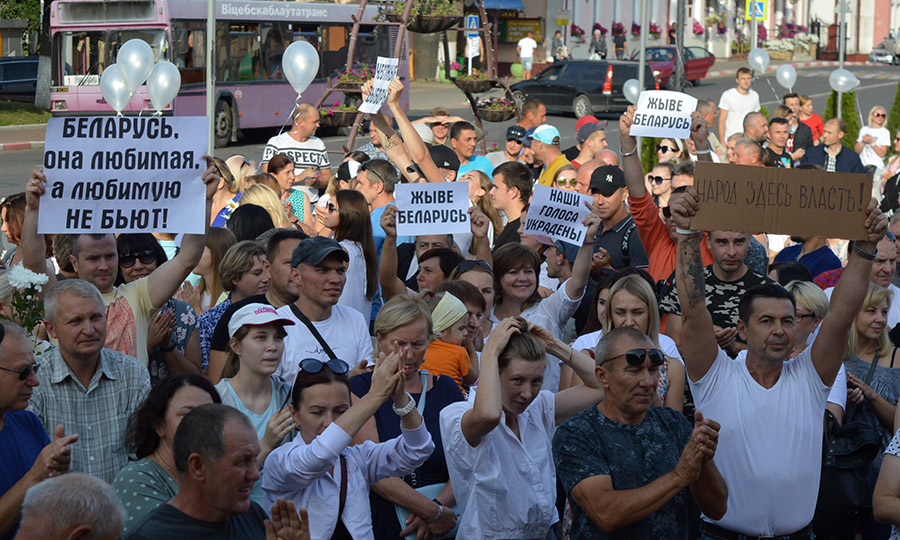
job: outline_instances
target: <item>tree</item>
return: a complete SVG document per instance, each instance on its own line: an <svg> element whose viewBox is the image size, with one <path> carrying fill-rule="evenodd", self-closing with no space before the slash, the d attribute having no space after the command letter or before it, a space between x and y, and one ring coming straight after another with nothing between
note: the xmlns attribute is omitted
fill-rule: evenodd
<svg viewBox="0 0 900 540"><path fill-rule="evenodd" d="M649 137L643 137L641 147L641 160L644 173L647 173L652 170L656 165L658 161L658 155L656 147L660 139Z"/></svg>
<svg viewBox="0 0 900 540"><path fill-rule="evenodd" d="M842 144L850 148L854 148L861 126L856 96L855 91L842 94L842 118L846 127L844 136L842 140ZM824 122L837 117L836 107L837 99L837 92L832 91L827 100L825 109L822 115Z"/></svg>
<svg viewBox="0 0 900 540"><path fill-rule="evenodd" d="M888 118L886 126L888 130L891 134L896 134L900 128L900 81L898 84L892 107L889 112Z"/></svg>
<svg viewBox="0 0 900 540"><path fill-rule="evenodd" d="M0 4L0 19L18 19L27 21L26 34L28 36L36 35L40 31L41 21L40 0L3 0ZM37 54L37 43L32 43L28 42L28 54Z"/></svg>

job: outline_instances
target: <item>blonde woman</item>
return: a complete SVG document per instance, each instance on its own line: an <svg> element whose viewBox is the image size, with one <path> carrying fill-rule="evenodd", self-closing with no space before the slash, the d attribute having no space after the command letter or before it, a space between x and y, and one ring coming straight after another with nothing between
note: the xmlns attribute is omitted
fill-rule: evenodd
<svg viewBox="0 0 900 540"><path fill-rule="evenodd" d="M875 106L870 111L868 117L868 125L860 129L855 147L855 151L859 154L862 164L868 172L875 175L876 182L873 188L873 195L880 200L881 196L881 181L880 174L884 167L884 159L891 146L891 134L885 126L886 120L886 108L879 106Z"/></svg>
<svg viewBox="0 0 900 540"><path fill-rule="evenodd" d="M211 222L211 227L225 227L228 219L231 213L236 208L241 197L240 184L235 178L227 162L219 158L214 158L215 164L220 177L218 186L213 198L211 215L214 216Z"/></svg>
<svg viewBox="0 0 900 540"><path fill-rule="evenodd" d="M248 187L244 192L241 199L241 205L250 204L256 205L264 208L271 218L276 227L286 227L290 226L291 221L284 209L279 198L278 193L268 186L261 184L255 184Z"/></svg>

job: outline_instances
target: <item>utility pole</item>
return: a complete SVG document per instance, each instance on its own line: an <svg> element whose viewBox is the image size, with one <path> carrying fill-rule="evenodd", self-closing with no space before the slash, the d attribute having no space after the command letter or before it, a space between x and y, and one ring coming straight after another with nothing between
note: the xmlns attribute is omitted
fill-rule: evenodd
<svg viewBox="0 0 900 540"><path fill-rule="evenodd" d="M841 0L835 10L839 15L839 28L838 32L839 44L839 69L843 69L844 65L846 41L845 30L845 17L850 8L846 1L847 0ZM842 92L837 92L837 102L836 106L837 116L840 120L842 117Z"/></svg>
<svg viewBox="0 0 900 540"><path fill-rule="evenodd" d="M648 9L647 0L641 0L641 29L639 57L639 70L638 77L640 92L643 92L645 88L646 48L647 34L649 29L647 25L648 23ZM636 143L636 148L638 151L638 157L641 158L641 152L642 140L638 136Z"/></svg>
<svg viewBox="0 0 900 540"><path fill-rule="evenodd" d="M675 69L673 74L674 82L670 80L670 86L676 91L681 92L683 88L684 73L683 58L681 54L684 44L685 8L685 0L677 0L676 31L676 56Z"/></svg>

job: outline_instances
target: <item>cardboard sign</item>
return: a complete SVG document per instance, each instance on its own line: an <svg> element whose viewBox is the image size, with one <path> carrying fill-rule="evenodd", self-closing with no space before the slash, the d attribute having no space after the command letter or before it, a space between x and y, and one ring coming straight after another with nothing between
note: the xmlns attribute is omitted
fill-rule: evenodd
<svg viewBox="0 0 900 540"><path fill-rule="evenodd" d="M414 184L399 184L394 188L397 207L396 222L398 236L439 234L470 233L468 187L468 182L444 182L440 183Z"/></svg>
<svg viewBox="0 0 900 540"><path fill-rule="evenodd" d="M700 197L700 211L691 219L691 228L707 230L722 230L752 233L765 233L861 240L868 238L864 224L867 206L871 198L872 180L871 175L791 169L697 162L693 183Z"/></svg>
<svg viewBox="0 0 900 540"><path fill-rule="evenodd" d="M379 56L377 60L376 73L374 77L373 89L365 101L358 109L361 112L369 114L378 113L388 96L388 87L391 81L396 77L399 67L399 60L395 58L388 58Z"/></svg>
<svg viewBox="0 0 900 540"><path fill-rule="evenodd" d="M582 224L583 220L590 214L590 209L584 205L592 203L592 197L582 194L541 185L535 185L531 204L527 213L523 234L545 235L554 239L581 246L584 241L587 227Z"/></svg>
<svg viewBox="0 0 900 540"><path fill-rule="evenodd" d="M678 92L659 90L644 91L640 94L634 115L630 135L637 137L664 137L682 139L690 138L691 113L695 111L698 102L697 98Z"/></svg>
<svg viewBox="0 0 900 540"><path fill-rule="evenodd" d="M43 166L47 179L46 192L41 199L38 220L38 230L40 234L161 232L203 234L205 230L205 187L201 178L206 169L205 155L208 142L208 117L86 117L52 118L48 121Z"/></svg>

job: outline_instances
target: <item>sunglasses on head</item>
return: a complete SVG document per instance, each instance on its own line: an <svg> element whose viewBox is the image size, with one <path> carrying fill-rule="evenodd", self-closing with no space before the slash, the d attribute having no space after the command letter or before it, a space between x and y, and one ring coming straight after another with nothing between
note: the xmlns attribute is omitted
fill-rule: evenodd
<svg viewBox="0 0 900 540"><path fill-rule="evenodd" d="M561 187L562 187L566 186L567 182L570 187L576 187L578 182L577 179L573 178L568 179L562 178L560 178L556 180L556 184Z"/></svg>
<svg viewBox="0 0 900 540"><path fill-rule="evenodd" d="M368 163L364 163L360 165L359 172L367 171L374 176L375 176L378 181L385 183L384 179L375 171L370 167Z"/></svg>
<svg viewBox="0 0 900 540"><path fill-rule="evenodd" d="M657 145L657 151L660 152L675 152L679 150L676 148L670 147L666 145Z"/></svg>
<svg viewBox="0 0 900 540"><path fill-rule="evenodd" d="M653 183L657 185L662 185L664 181L670 181L671 177L667 178L662 176L649 176L648 179L650 183Z"/></svg>
<svg viewBox="0 0 900 540"><path fill-rule="evenodd" d="M493 269L489 263L483 260L465 260L458 264L455 270L457 274L461 274L472 270L477 267L479 267L493 274Z"/></svg>
<svg viewBox="0 0 900 540"><path fill-rule="evenodd" d="M637 367L642 365L647 358L653 366L659 367L665 363L664 353L658 349L642 349L638 348L629 350L625 353L613 356L602 361L600 365L623 356L625 357L629 365Z"/></svg>
<svg viewBox="0 0 900 540"><path fill-rule="evenodd" d="M119 256L119 265L124 268L129 268L134 265L136 260L140 260L141 264L147 265L156 261L156 255L152 250L148 249L135 253L126 253Z"/></svg>
<svg viewBox="0 0 900 540"><path fill-rule="evenodd" d="M313 358L307 358L300 361L299 366L299 370L294 380L294 385L299 376L303 373L315 374L321 372L323 368L327 366L330 370L336 374L346 374L349 370L349 365L345 361L335 358L324 361ZM293 384L284 402L280 408L284 408L290 401L293 394Z"/></svg>

